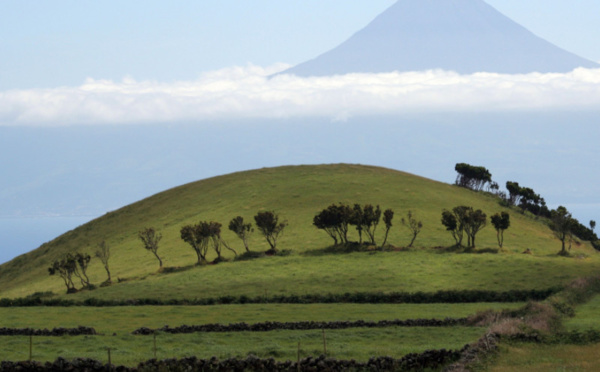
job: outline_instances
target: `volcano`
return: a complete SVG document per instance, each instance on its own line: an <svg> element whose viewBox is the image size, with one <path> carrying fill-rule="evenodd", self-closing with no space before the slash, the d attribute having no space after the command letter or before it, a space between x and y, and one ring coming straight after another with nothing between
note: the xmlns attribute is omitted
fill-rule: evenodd
<svg viewBox="0 0 600 372"><path fill-rule="evenodd" d="M579 67L596 68L600 65L562 49L535 35L481 0L399 0L365 27L340 45L312 60L300 64L281 73L306 77L311 76L325 76L352 73L369 73L417 71L440 69L466 74L485 72L512 74L538 72L542 73L557 72L568 72Z"/></svg>

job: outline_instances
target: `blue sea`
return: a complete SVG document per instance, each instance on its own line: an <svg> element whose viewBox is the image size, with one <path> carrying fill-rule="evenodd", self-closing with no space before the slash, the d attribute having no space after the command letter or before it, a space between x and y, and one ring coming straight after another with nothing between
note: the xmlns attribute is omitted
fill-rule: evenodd
<svg viewBox="0 0 600 372"><path fill-rule="evenodd" d="M54 216L50 217L36 217L0 218L0 263L6 262L20 255L28 252L37 248L44 243L50 241L58 236L83 224L95 218L96 216Z"/></svg>

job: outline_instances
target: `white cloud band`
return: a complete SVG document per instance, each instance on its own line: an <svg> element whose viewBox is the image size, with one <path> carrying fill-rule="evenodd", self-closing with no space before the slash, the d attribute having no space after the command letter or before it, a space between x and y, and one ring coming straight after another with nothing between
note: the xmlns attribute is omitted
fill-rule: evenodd
<svg viewBox="0 0 600 372"><path fill-rule="evenodd" d="M577 69L567 74L543 74L507 75L488 73L464 75L443 71L373 74L352 74L329 77L302 78L286 75L268 76L287 67L283 64L265 68L254 66L228 68L202 74L196 81L167 83L140 81L126 78L119 82L89 79L81 86L46 89L15 90L0 92L0 125L52 125L102 123L131 123L193 121L245 118L329 117L333 120L343 120L351 116L377 114L394 114L425 111L465 111L547 110L558 109L591 110L600 108L600 69Z"/></svg>

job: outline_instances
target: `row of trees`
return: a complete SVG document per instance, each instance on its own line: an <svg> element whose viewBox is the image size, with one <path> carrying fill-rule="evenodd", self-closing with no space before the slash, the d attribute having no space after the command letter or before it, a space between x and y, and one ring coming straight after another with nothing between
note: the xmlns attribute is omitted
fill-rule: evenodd
<svg viewBox="0 0 600 372"><path fill-rule="evenodd" d="M536 216L545 218L554 234L561 242L561 249L560 254L565 254L570 247L574 237L591 242L595 249L600 250L600 242L594 231L596 224L592 219L589 223L589 227L582 224L569 213L565 207L561 206L554 210L548 208L544 199L531 188L522 186L518 182L506 181L506 192L499 190L498 184L491 179L491 175L486 168L479 166L474 166L464 163L458 163L455 167L457 174L456 184L480 192L487 183L488 191L492 191L500 198L503 205L509 207L515 206L520 208L521 213L529 212Z"/></svg>
<svg viewBox="0 0 600 372"><path fill-rule="evenodd" d="M230 247L221 236L222 225L218 222L210 221L200 221L200 223L183 226L180 231L180 236L182 240L189 244L197 256L197 265L208 263L207 258L208 251L212 248L218 257L212 262L216 263L223 260L222 253L223 248L230 250L237 256L237 251ZM96 287L90 282L87 272L92 257L88 254L76 253L69 253L63 257L54 261L48 269L49 274L59 276L64 282L68 293L73 293L78 291L76 284L78 278L81 283L83 289L92 289ZM254 216L256 227L266 240L270 247L266 254L271 254L277 252L277 241L287 225L287 221L280 221L279 217L274 211L263 211ZM159 244L162 239L162 234L153 227L148 227L138 231L138 236L144 248L155 256L159 264L159 270L163 268L163 262L159 252ZM250 252L248 240L254 229L251 223L246 223L240 215L230 221L228 228L242 240L246 252ZM103 240L98 246L95 255L102 262L107 274L107 279L101 285L110 285L112 281L109 264L110 254L110 246Z"/></svg>
<svg viewBox="0 0 600 372"><path fill-rule="evenodd" d="M366 236L369 244L377 246L376 235L377 228L382 220L384 224L385 228L384 238L381 247L385 247L394 216L394 211L390 208L382 212L379 205L375 206L368 204L362 206L359 204L349 205L340 203L331 205L319 212L313 219L313 225L318 228L326 232L334 240L334 245L351 243L348 238L348 234L350 227L354 227L358 234L358 243L363 245L363 232ZM409 211L406 219L401 220L402 225L408 227L412 234L412 239L409 245L411 248L423 226L422 222L417 220L411 211Z"/></svg>
<svg viewBox="0 0 600 372"><path fill-rule="evenodd" d="M236 257L238 255L237 251L230 246L221 236L222 224L214 221L201 221L196 224L185 225L180 230L180 236L183 241L189 244L197 256L197 265L208 264L207 255L211 248L217 254L217 258L212 263L217 263L223 261L222 252L224 248L233 252ZM274 211L263 211L257 213L254 217L256 227L266 240L270 247L266 254L272 254L277 252L277 241L287 225L287 221L280 221L279 217ZM153 227L149 227L142 230L138 233L138 238L142 241L144 248L153 254L159 262L159 268L163 267L162 260L157 252L162 235ZM230 221L228 227L243 243L246 252L250 252L248 241L250 236L255 231L251 223L246 223L242 216L237 216Z"/></svg>
<svg viewBox="0 0 600 372"><path fill-rule="evenodd" d="M492 184L492 176L490 172L485 167L479 166L474 166L464 163L459 163L455 165L455 169L458 174L455 183L460 186L463 187L478 191L482 190L486 184Z"/></svg>
<svg viewBox="0 0 600 372"><path fill-rule="evenodd" d="M88 254L77 252L73 254L69 253L62 258L54 261L48 269L49 275L53 276L55 275L61 278L67 288L67 293L74 293L78 291L75 283L78 278L83 288L92 289L95 287L90 282L87 272L92 257ZM109 267L110 251L110 247L104 240L98 244L98 248L95 253L95 256L100 259L107 273L108 278L102 285L109 285L112 281Z"/></svg>
<svg viewBox="0 0 600 372"><path fill-rule="evenodd" d="M487 215L479 209L476 210L469 206L458 206L449 211L445 209L442 213L441 222L444 226L451 234L454 239L457 247L463 246L463 241L466 234L467 239L467 248L475 248L475 240L477 233L487 226ZM500 248L503 248L504 236L504 231L510 227L510 215L505 212L495 214L491 218L491 222L497 232L497 240Z"/></svg>

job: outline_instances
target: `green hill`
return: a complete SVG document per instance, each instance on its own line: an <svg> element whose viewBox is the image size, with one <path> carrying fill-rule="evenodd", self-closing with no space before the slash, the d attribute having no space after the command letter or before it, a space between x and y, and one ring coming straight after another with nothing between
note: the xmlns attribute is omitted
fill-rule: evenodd
<svg viewBox="0 0 600 372"><path fill-rule="evenodd" d="M319 293L357 291L404 291L448 289L477 289L546 288L597 270L599 263L594 250L585 243L573 247L579 258L555 257L560 245L546 225L532 217L501 207L496 197L389 169L368 166L339 164L312 166L290 166L241 172L198 181L165 191L105 215L65 234L31 252L0 266L0 297L19 297L48 290L60 295L66 290L59 277L49 277L47 269L54 260L74 251L93 253L100 241L105 240L111 247L110 263L113 280L121 279L121 283L68 296L74 300L89 297L118 298L160 297L165 298L195 298L216 296L224 294L239 295ZM311 225L313 216L328 205L339 202L380 205L382 209L391 208L396 212L388 243L400 248L410 241L409 232L399 223L410 209L425 225L412 251L362 252L347 254L325 254L322 250L332 243L331 238ZM183 225L209 220L221 222L224 226L223 238L240 253L244 250L241 241L225 227L238 214L248 221L260 210L273 210L290 223L277 246L292 253L288 256L267 257L250 261L234 261L202 267L192 267L196 260L195 253L180 237L179 231ZM498 254L449 254L438 248L453 245L453 239L440 223L441 211L458 205L468 205L484 211L488 216L504 210L511 214L511 227L505 234L505 250ZM159 252L167 268L180 268L158 274L158 263L152 254L144 250L137 236L138 230L152 226L163 234ZM496 233L491 224L478 234L478 249L497 248ZM93 259L90 268L91 282L98 284L106 278L99 260ZM267 251L268 245L256 231L250 239L250 250ZM377 234L381 242L384 229L380 226ZM520 254L528 247L534 255ZM356 232L351 230L350 237L355 238ZM234 255L225 251L226 258Z"/></svg>

